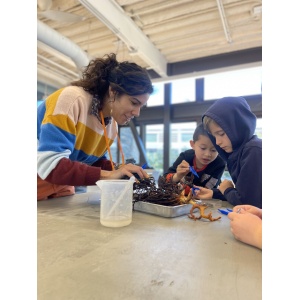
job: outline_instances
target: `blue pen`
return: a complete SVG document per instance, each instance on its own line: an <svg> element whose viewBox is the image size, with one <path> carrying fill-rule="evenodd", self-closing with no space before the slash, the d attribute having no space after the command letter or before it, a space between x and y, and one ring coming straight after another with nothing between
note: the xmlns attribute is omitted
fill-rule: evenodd
<svg viewBox="0 0 300 300"><path fill-rule="evenodd" d="M197 173L193 167L191 165L189 168L190 170L195 176L199 178L199 177Z"/></svg>
<svg viewBox="0 0 300 300"><path fill-rule="evenodd" d="M200 190L200 188L194 187L192 187L192 194L196 195L195 194L195 190Z"/></svg>
<svg viewBox="0 0 300 300"><path fill-rule="evenodd" d="M232 212L232 209L228 209L228 207L225 211L225 209L218 209L222 214L227 215L228 215L229 212Z"/></svg>

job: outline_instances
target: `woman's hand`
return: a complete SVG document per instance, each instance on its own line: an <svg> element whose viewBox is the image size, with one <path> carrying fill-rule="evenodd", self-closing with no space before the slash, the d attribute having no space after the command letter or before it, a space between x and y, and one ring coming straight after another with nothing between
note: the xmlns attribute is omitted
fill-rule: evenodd
<svg viewBox="0 0 300 300"><path fill-rule="evenodd" d="M142 179L147 178L149 178L149 176L142 167L130 163L120 167L119 169L112 171L101 170L100 179L104 180L113 179L119 179L125 176L131 177L135 175L132 174L135 173Z"/></svg>
<svg viewBox="0 0 300 300"><path fill-rule="evenodd" d="M234 188L234 185L232 181L230 180L224 179L221 183L218 188L223 195L224 195L224 193L226 189L231 187Z"/></svg>
<svg viewBox="0 0 300 300"><path fill-rule="evenodd" d="M194 184L194 187L198 189L194 190L194 194L195 198L203 200L207 200L212 199L213 195L213 191L209 189L203 187L195 186Z"/></svg>
<svg viewBox="0 0 300 300"><path fill-rule="evenodd" d="M227 215L230 220L231 231L235 238L245 243L256 247L262 249L262 219L256 215L246 211L247 210L241 210L240 213L232 212Z"/></svg>

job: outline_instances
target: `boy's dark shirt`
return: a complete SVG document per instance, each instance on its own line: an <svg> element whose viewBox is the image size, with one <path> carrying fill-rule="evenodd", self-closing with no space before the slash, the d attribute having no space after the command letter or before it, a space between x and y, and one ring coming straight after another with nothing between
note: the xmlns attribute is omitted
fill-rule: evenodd
<svg viewBox="0 0 300 300"><path fill-rule="evenodd" d="M205 187L213 190L213 198L218 199L226 200L220 191L215 188L220 184L222 175L225 169L225 163L223 159L218 155L216 159L212 162L207 165L206 168L200 171L196 170L199 177L194 176L193 183L195 185ZM165 176L170 173L176 173L176 169L179 164L184 160L188 162L190 166L193 166L195 156L195 152L192 148L181 153L173 164L164 175ZM188 173L187 176L191 176L191 173Z"/></svg>

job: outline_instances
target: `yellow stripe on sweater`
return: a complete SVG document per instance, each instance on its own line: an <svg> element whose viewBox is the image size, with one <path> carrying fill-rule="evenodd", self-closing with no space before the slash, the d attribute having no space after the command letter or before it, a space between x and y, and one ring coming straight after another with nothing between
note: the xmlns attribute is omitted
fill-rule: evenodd
<svg viewBox="0 0 300 300"><path fill-rule="evenodd" d="M77 150L81 150L88 154L92 154L96 156L101 156L106 152L106 148L105 137L102 135L97 133L93 130L81 123L77 123L77 135L76 140L75 147ZM110 139L109 138L109 142L110 146L112 144L114 140Z"/></svg>

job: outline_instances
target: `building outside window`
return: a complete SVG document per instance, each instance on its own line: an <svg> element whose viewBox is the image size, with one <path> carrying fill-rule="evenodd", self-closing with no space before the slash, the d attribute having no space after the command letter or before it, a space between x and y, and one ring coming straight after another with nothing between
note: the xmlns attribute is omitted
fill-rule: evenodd
<svg viewBox="0 0 300 300"><path fill-rule="evenodd" d="M171 141L169 166L171 166L177 158L181 152L183 152L191 148L190 144L190 140L192 140L194 131L197 125L196 122L189 122L187 123L181 123L171 124L171 131L172 135L176 135L177 137L177 142L172 142Z"/></svg>
<svg viewBox="0 0 300 300"><path fill-rule="evenodd" d="M156 170L160 172L161 174L163 171L163 125L147 125L146 128L146 144L145 142L146 155L148 160L148 164Z"/></svg>
<svg viewBox="0 0 300 300"><path fill-rule="evenodd" d="M139 164L140 156L139 150L137 146L130 127L122 127L119 134L120 134L120 138L125 160L129 159L133 159L135 160L137 164ZM121 153L118 158L118 146L117 137L111 147L111 151L114 163L115 162L122 162L122 160ZM139 132L140 127L137 127L137 131Z"/></svg>

